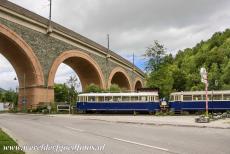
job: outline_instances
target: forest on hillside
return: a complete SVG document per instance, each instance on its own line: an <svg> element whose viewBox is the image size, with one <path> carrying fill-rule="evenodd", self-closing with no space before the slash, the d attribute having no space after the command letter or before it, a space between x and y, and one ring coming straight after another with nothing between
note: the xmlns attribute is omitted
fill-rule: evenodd
<svg viewBox="0 0 230 154"><path fill-rule="evenodd" d="M209 90L230 90L230 29L227 29L223 32L216 32L210 39L206 41L202 41L192 48L187 48L183 50L178 52L175 56L166 53L164 46L157 41L155 41L153 45L146 50L145 57L149 59L146 68L148 72L147 79L147 87L156 88L160 88L160 94L161 98L167 98L171 92L178 91L189 91L204 90L204 85L201 81L200 72L200 67L206 67L208 74Z"/></svg>

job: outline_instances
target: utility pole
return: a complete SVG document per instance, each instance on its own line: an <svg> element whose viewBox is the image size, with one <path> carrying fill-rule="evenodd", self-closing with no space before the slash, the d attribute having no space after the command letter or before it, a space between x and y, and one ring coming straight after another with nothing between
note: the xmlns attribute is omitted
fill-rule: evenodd
<svg viewBox="0 0 230 154"><path fill-rule="evenodd" d="M23 96L24 95L23 101L24 113L26 110L26 88L25 90L26 86L26 77L25 72L23 77L24 79L24 90L23 94L24 92Z"/></svg>
<svg viewBox="0 0 230 154"><path fill-rule="evenodd" d="M107 34L107 50L109 53L110 45L109 34Z"/></svg>
<svg viewBox="0 0 230 154"><path fill-rule="evenodd" d="M49 0L49 22L48 23L47 34L50 34L52 31L52 20L51 22L52 18L52 0Z"/></svg>
<svg viewBox="0 0 230 154"><path fill-rule="evenodd" d="M109 73L110 67L109 63L110 53L109 55L110 47L110 41L109 34L107 34L107 48L106 61L106 67L107 65L106 69L107 67L106 72L107 76L106 74L107 77L107 81L109 78ZM107 88L110 88L108 87L109 85L108 86L107 84ZM106 83L108 84L108 82Z"/></svg>
<svg viewBox="0 0 230 154"><path fill-rule="evenodd" d="M135 56L133 51L132 62L133 66L132 71L132 76L133 82L135 81L134 77L135 71ZM135 92L135 88L134 86L134 90ZM132 84L134 85L136 83Z"/></svg>
<svg viewBox="0 0 230 154"><path fill-rule="evenodd" d="M53 33L52 32L52 0L49 0L49 21L47 30L47 34ZM49 87L48 82L47 80L46 91L47 91L46 94L46 99L47 103L49 103L50 106L50 102L48 102L48 101L49 95L48 97L49 93L48 95L49 91Z"/></svg>
<svg viewBox="0 0 230 154"><path fill-rule="evenodd" d="M133 60L132 58L133 66L133 73L135 70L135 56L133 51L133 58L132 56Z"/></svg>

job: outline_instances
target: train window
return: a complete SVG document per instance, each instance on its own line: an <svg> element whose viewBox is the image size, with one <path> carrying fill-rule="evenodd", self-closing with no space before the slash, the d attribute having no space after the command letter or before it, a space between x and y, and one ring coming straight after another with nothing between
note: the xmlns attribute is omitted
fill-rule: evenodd
<svg viewBox="0 0 230 154"><path fill-rule="evenodd" d="M176 101L180 100L178 95L175 95L175 99Z"/></svg>
<svg viewBox="0 0 230 154"><path fill-rule="evenodd" d="M195 101L202 100L202 95L193 95L193 100Z"/></svg>
<svg viewBox="0 0 230 154"><path fill-rule="evenodd" d="M131 101L138 101L138 96L131 96Z"/></svg>
<svg viewBox="0 0 230 154"><path fill-rule="evenodd" d="M174 97L175 102L176 101L178 100L178 96L176 94Z"/></svg>
<svg viewBox="0 0 230 154"><path fill-rule="evenodd" d="M150 97L149 95L147 99L149 100L147 101L149 101L153 100L152 99L151 95Z"/></svg>
<svg viewBox="0 0 230 154"><path fill-rule="evenodd" d="M151 101L151 96L147 96L147 100L150 101Z"/></svg>
<svg viewBox="0 0 230 154"><path fill-rule="evenodd" d="M112 96L106 96L105 99L105 101L110 101L111 103L112 99Z"/></svg>
<svg viewBox="0 0 230 154"><path fill-rule="evenodd" d="M172 94L170 97L171 102L172 101L174 101L174 96Z"/></svg>
<svg viewBox="0 0 230 154"><path fill-rule="evenodd" d="M113 102L114 101L120 102L121 100L121 96L114 96L113 98Z"/></svg>
<svg viewBox="0 0 230 154"><path fill-rule="evenodd" d="M104 101L104 97L102 96L98 96L98 102L103 102Z"/></svg>
<svg viewBox="0 0 230 154"><path fill-rule="evenodd" d="M187 100L188 101L192 100L192 95L183 95L183 100Z"/></svg>
<svg viewBox="0 0 230 154"><path fill-rule="evenodd" d="M128 96L124 96L121 98L123 99L121 100L126 102L130 100L130 97Z"/></svg>
<svg viewBox="0 0 230 154"><path fill-rule="evenodd" d="M223 97L224 100L230 100L230 94L224 94Z"/></svg>
<svg viewBox="0 0 230 154"><path fill-rule="evenodd" d="M220 95L213 95L213 100L222 100L222 95L218 94Z"/></svg>
<svg viewBox="0 0 230 154"><path fill-rule="evenodd" d="M95 101L95 96L89 96L88 99L88 101L93 102Z"/></svg>
<svg viewBox="0 0 230 154"><path fill-rule="evenodd" d="M140 99L142 101L147 101L147 99L148 101L147 96L141 96Z"/></svg>
<svg viewBox="0 0 230 154"><path fill-rule="evenodd" d="M175 101L181 101L181 95L175 95Z"/></svg>
<svg viewBox="0 0 230 154"><path fill-rule="evenodd" d="M201 95L203 101L204 99L205 101L206 97L205 95Z"/></svg>
<svg viewBox="0 0 230 154"><path fill-rule="evenodd" d="M157 96L155 96L155 101L159 101L159 97Z"/></svg>
<svg viewBox="0 0 230 154"><path fill-rule="evenodd" d="M208 95L208 100L212 100L212 95ZM205 96L205 98L206 98L206 97Z"/></svg>

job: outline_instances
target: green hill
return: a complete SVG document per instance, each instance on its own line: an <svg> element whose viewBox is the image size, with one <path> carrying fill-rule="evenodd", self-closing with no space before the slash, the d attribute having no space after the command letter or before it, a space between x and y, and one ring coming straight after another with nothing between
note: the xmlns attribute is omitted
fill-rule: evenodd
<svg viewBox="0 0 230 154"><path fill-rule="evenodd" d="M0 92L6 92L6 90L5 90L1 88L0 87Z"/></svg>
<svg viewBox="0 0 230 154"><path fill-rule="evenodd" d="M169 93L173 91L185 91L204 90L204 85L201 81L199 71L201 67L205 67L208 72L209 90L213 90L230 89L230 29L228 29L223 32L218 32L213 35L210 39L206 41L202 41L192 48L188 48L182 51L179 51L175 57L168 55L164 57L160 65L158 70L151 72L147 79L147 86L149 87L160 88L160 95L163 97L168 97Z"/></svg>

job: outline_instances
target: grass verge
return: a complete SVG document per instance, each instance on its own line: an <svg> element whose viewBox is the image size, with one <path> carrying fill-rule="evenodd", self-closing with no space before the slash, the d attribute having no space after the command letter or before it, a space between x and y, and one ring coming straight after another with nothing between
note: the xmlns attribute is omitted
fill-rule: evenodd
<svg viewBox="0 0 230 154"><path fill-rule="evenodd" d="M4 146L18 146L18 144L4 132L3 132L1 128L0 129L0 154L25 154L25 153L24 151L13 149L15 150L6 150L5 151Z"/></svg>

